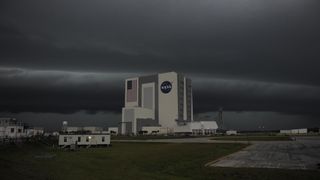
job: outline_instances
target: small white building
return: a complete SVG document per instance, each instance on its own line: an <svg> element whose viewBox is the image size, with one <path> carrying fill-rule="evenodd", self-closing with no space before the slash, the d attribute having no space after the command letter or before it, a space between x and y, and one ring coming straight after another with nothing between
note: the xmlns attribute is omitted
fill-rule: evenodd
<svg viewBox="0 0 320 180"><path fill-rule="evenodd" d="M145 126L143 127L142 128L142 133L145 134L149 135L160 134L160 128L162 127L158 126Z"/></svg>
<svg viewBox="0 0 320 180"><path fill-rule="evenodd" d="M58 145L61 146L68 146L72 145L85 146L104 146L102 145L109 146L110 144L110 134L94 134L90 133L88 134L60 134L59 136L59 140Z"/></svg>
<svg viewBox="0 0 320 180"><path fill-rule="evenodd" d="M59 136L60 133L56 131L54 131L53 133L52 131L52 136Z"/></svg>
<svg viewBox="0 0 320 180"><path fill-rule="evenodd" d="M300 129L296 129L284 130L280 130L280 134L307 134L308 133L308 129L306 128L302 128Z"/></svg>
<svg viewBox="0 0 320 180"><path fill-rule="evenodd" d="M102 127L90 126L85 126L87 127L83 127L82 130L84 131L88 131L92 133L102 133L103 132L103 128Z"/></svg>
<svg viewBox="0 0 320 180"><path fill-rule="evenodd" d="M208 135L215 134L217 129L218 129L218 125L217 125L216 121L194 121L190 123L190 129L192 133L192 134L197 135Z"/></svg>
<svg viewBox="0 0 320 180"><path fill-rule="evenodd" d="M85 131L92 133L101 133L105 132L102 127L90 126L81 127L77 127L67 126L63 125L62 130L63 132L72 133L78 132ZM66 123L66 121L63 122Z"/></svg>
<svg viewBox="0 0 320 180"><path fill-rule="evenodd" d="M63 127L65 132L70 133L81 131L83 129L80 127Z"/></svg>
<svg viewBox="0 0 320 180"><path fill-rule="evenodd" d="M24 126L22 122L18 121L14 118L0 118L0 138L18 138L25 137L25 131Z"/></svg>
<svg viewBox="0 0 320 180"><path fill-rule="evenodd" d="M226 130L226 135L237 135L237 131L235 130L228 130L227 132Z"/></svg>
<svg viewBox="0 0 320 180"><path fill-rule="evenodd" d="M112 135L118 135L119 131L119 128L117 127L108 127L108 132Z"/></svg>
<svg viewBox="0 0 320 180"><path fill-rule="evenodd" d="M30 128L25 128L25 126L23 122L17 120L14 118L0 118L0 139L18 139L27 137L31 137L37 135L43 135L44 133L44 129L40 127Z"/></svg>
<svg viewBox="0 0 320 180"><path fill-rule="evenodd" d="M26 136L29 137L35 136L44 135L44 128L40 127L32 127L34 128L30 128L26 129Z"/></svg>

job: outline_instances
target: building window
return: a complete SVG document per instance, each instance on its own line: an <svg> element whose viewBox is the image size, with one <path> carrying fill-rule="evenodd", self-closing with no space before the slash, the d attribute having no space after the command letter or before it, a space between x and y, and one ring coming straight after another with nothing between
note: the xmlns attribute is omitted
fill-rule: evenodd
<svg viewBox="0 0 320 180"><path fill-rule="evenodd" d="M127 81L127 87L128 91L130 89L132 89L132 81L130 80L131 81Z"/></svg>
<svg viewBox="0 0 320 180"><path fill-rule="evenodd" d="M78 138L78 142L81 142L81 137L79 136Z"/></svg>
<svg viewBox="0 0 320 180"><path fill-rule="evenodd" d="M22 131L22 129L18 129L18 133L21 133Z"/></svg>
<svg viewBox="0 0 320 180"><path fill-rule="evenodd" d="M67 137L64 137L64 142L67 142Z"/></svg>
<svg viewBox="0 0 320 180"><path fill-rule="evenodd" d="M102 136L102 142L105 142L105 138L106 137Z"/></svg>
<svg viewBox="0 0 320 180"><path fill-rule="evenodd" d="M14 128L11 128L11 133L14 133Z"/></svg>
<svg viewBox="0 0 320 180"><path fill-rule="evenodd" d="M89 136L86 137L86 142L89 142Z"/></svg>

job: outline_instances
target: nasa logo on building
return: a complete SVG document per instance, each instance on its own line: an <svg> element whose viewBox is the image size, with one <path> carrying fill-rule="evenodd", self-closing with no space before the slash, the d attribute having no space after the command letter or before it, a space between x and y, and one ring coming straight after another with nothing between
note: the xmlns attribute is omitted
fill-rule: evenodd
<svg viewBox="0 0 320 180"><path fill-rule="evenodd" d="M166 94L170 92L172 88L172 84L168 81L164 81L161 85L160 87L162 92Z"/></svg>

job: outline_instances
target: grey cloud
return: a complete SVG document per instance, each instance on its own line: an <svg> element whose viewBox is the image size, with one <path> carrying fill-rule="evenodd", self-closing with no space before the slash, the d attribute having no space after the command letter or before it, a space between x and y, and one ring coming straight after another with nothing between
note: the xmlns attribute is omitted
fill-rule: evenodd
<svg viewBox="0 0 320 180"><path fill-rule="evenodd" d="M111 111L119 113L123 104L124 95L123 91L125 78L137 76L141 74L127 73L112 73L81 72L42 70L35 70L16 68L0 68L1 92L2 99L1 106L2 111L10 111L14 112L25 111L53 112L70 113L82 110L87 110L88 112L107 111ZM274 83L248 80L215 78L208 76L204 77L199 75L189 74L193 80L194 100L195 113L208 112L216 110L221 106L230 111L273 111L292 114L300 114L319 115L318 110L320 106L320 90L318 86L312 86L297 84Z"/></svg>
<svg viewBox="0 0 320 180"><path fill-rule="evenodd" d="M0 1L0 110L11 112L46 112L69 113L85 110L89 112L108 111L119 113L123 103L123 78L166 71L175 71L184 73L192 78L194 83L195 113L211 112L221 106L230 111L266 111L319 117L320 100L319 99L320 73L319 69L320 47L319 1L315 0L302 1L298 0L230 0L226 1L212 0L208 1L178 0L144 0L132 1L128 0L92 1L73 0L69 1L44 1L40 0L20 1Z"/></svg>
<svg viewBox="0 0 320 180"><path fill-rule="evenodd" d="M201 2L187 1L141 1L137 2L125 1L121 2L115 1L77 1L77 3L32 1L26 4L22 3L18 6L13 3L7 3L5 10L1 12L6 23L2 23L4 34L8 32L14 35L6 36L2 42L2 60L0 65L45 69L53 69L97 71L120 71L140 73L145 72L155 72L173 70L189 73L203 73L223 77L251 79L255 80L299 83L319 85L317 67L320 56L318 52L320 38L319 34L320 28L318 21L319 13L317 9L318 1L302 2L298 0L280 2L274 1L233 1L222 2L216 1L205 1ZM34 4L43 7L34 9Z"/></svg>

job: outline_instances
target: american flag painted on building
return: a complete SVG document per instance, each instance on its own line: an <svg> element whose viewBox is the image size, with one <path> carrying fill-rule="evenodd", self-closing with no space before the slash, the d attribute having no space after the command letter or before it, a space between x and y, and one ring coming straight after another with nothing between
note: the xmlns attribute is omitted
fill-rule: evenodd
<svg viewBox="0 0 320 180"><path fill-rule="evenodd" d="M127 83L127 102L136 102L137 100L137 80L128 80Z"/></svg>

